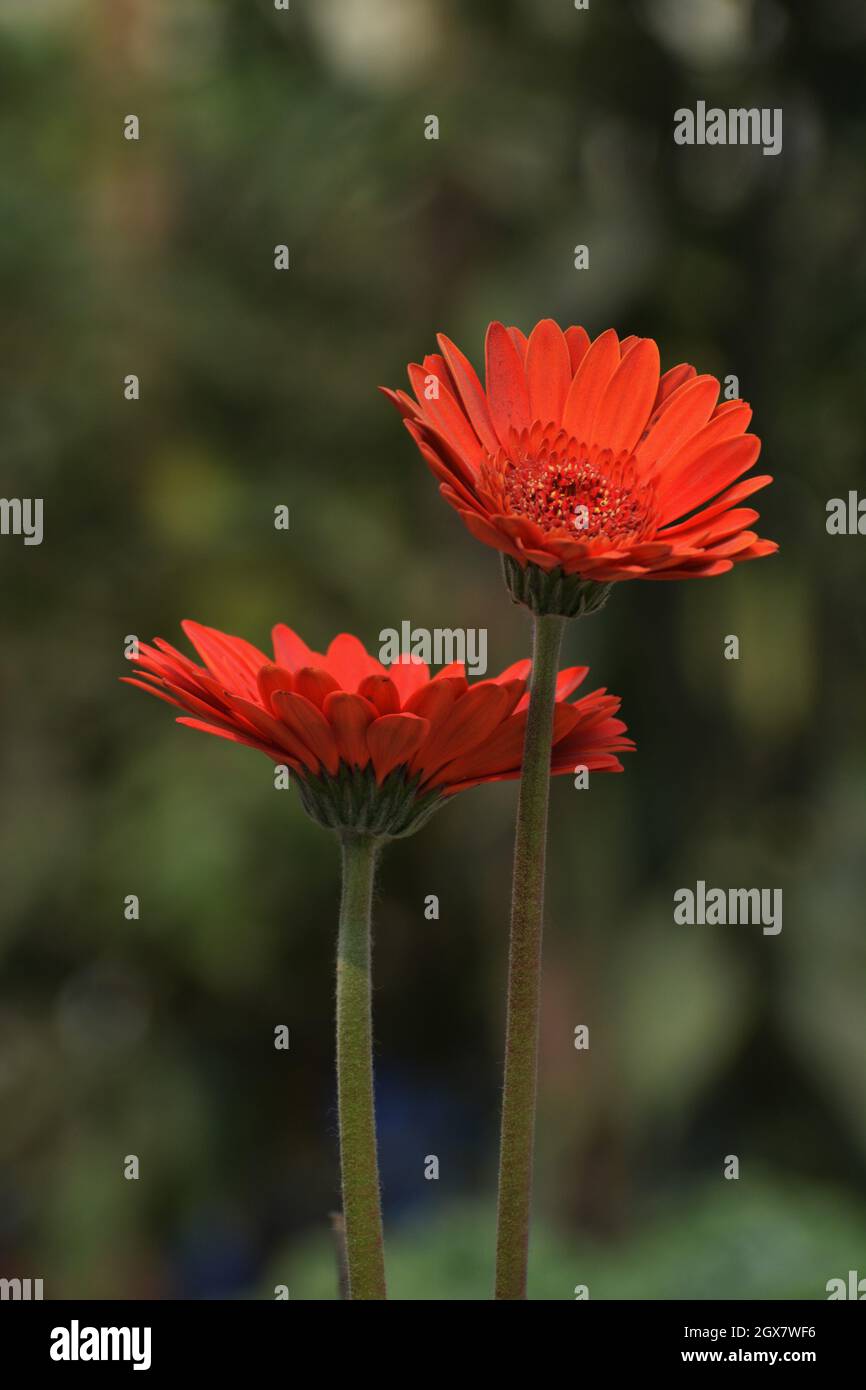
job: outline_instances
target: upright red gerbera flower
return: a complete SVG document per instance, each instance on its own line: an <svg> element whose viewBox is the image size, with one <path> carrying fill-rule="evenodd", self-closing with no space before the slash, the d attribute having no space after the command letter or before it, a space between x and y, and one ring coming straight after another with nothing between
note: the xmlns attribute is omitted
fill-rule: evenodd
<svg viewBox="0 0 866 1390"><path fill-rule="evenodd" d="M503 553L509 585L519 601L569 615L585 610L590 589L560 582L570 576L602 585L627 579L676 579L719 575L740 562L772 553L778 547L750 530L759 513L738 504L772 480L767 474L743 479L758 457L761 441L747 430L752 410L743 400L719 400L719 381L682 363L660 375L659 350L653 339L630 337L620 340L612 328L591 341L581 326L564 330L549 318L538 323L527 340L519 330L493 322L486 333L486 390L466 356L446 337L439 335L440 351L407 368L415 397L383 388L401 412L442 493L477 539Z"/></svg>
<svg viewBox="0 0 866 1390"><path fill-rule="evenodd" d="M768 475L744 477L758 457L761 441L747 430L752 411L743 400L719 401L719 381L682 363L660 375L659 348L651 338L619 338L611 328L592 341L580 326L563 331L550 318L537 323L528 339L518 330L492 322L486 337L486 388L463 353L447 337L439 336L440 351L407 368L415 397L387 389L446 497L474 537L501 553L504 577L513 600L533 613L533 675L525 741L515 846L500 1166L496 1298L525 1298L538 1052L538 1021L550 741L556 674L565 620L601 609L614 583L629 579L675 580L720 575L737 563L769 554L778 548L751 529L759 514L739 504L772 479Z"/></svg>
<svg viewBox="0 0 866 1390"><path fill-rule="evenodd" d="M349 633L335 637L325 654L312 651L293 630L280 623L273 629L273 658L245 640L190 621L183 628L205 665L198 664L161 639L140 646L136 677L122 678L186 711L178 722L253 747L293 769L306 810L323 825L391 838L412 832L444 799L477 784L519 777L527 711L530 661L519 661L494 678L469 684L462 665L447 666L431 677L427 664L409 660L386 668ZM559 673L550 772L567 773L580 763L592 771L622 771L617 752L634 747L616 713L621 702L601 689L571 703L568 698L587 676L588 667L574 667Z"/></svg>
<svg viewBox="0 0 866 1390"><path fill-rule="evenodd" d="M468 684L462 665L447 666L431 678L427 665L412 660L383 667L353 635L339 634L324 654L312 651L295 632L281 624L273 628L273 658L243 639L188 621L182 625L204 664L195 662L161 639L139 648L136 678L123 678L184 711L178 722L255 748L293 769L305 809L321 824L338 832L342 844L343 882L337 949L337 1078L341 1174L350 1298L384 1299L386 1290L374 1107L371 1008L371 907L376 857L382 841L412 833L444 800L479 783L519 777L527 714L529 661L518 662L493 679ZM589 770L622 771L617 753L634 747L616 713L620 702L602 689L571 703L568 698L587 675L587 667L575 667L558 674L545 777L584 766Z"/></svg>

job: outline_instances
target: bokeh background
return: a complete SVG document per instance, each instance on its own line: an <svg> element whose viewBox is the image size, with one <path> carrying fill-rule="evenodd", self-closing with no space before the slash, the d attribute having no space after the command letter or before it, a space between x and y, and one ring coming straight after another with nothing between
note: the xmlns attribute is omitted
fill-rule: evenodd
<svg viewBox="0 0 866 1390"><path fill-rule="evenodd" d="M781 541L781 554L710 582L620 585L602 617L570 625L566 655L620 695L639 749L622 777L553 786L533 1297L565 1300L584 1282L593 1298L823 1298L827 1279L866 1269L864 539L826 535L826 501L864 484L866 14L859 0L638 0L576 11L568 0L301 0L282 14L267 0L5 0L0 11L0 439L3 495L45 498L45 543L0 539L3 703L0 978L0 1275L44 1278L46 1296L190 1298L336 1297L329 1214L338 1203L331 1031L338 852L254 753L177 728L167 708L119 684L125 635L176 637L187 615L265 644L273 621L288 620L316 647L347 628L375 647L384 626L486 626L492 670L528 653L528 621L504 596L495 555L470 541L376 387L397 384L442 328L477 360L489 318L530 327L540 316L657 337L664 361L739 377L777 483L761 495L762 533ZM386 855L378 895L375 955L378 1098L392 1294L403 1298L489 1298L514 785L475 789ZM784 150L676 148L672 112L697 102L784 108ZM784 931L674 924L673 891L703 878L709 885L784 889ZM291 1027L290 1052L274 1052L275 1024ZM141 401L123 399L123 377L141 376ZM291 271L273 270L275 244L290 246ZM590 1024L590 1052L573 1050L576 1024ZM121 138L127 113L142 121L138 144ZM140 921L124 920L126 894L141 896ZM141 1179L123 1180L124 1156L139 1155ZM740 636L740 661L723 659L725 635ZM288 534L271 524L279 503L292 509ZM589 244L590 269L574 270L575 244ZM740 1180L722 1178L727 1154L740 1156ZM427 1154L440 1157L439 1182L423 1179ZM440 117L440 140L424 140L426 115ZM440 895L439 921L424 918L429 893Z"/></svg>

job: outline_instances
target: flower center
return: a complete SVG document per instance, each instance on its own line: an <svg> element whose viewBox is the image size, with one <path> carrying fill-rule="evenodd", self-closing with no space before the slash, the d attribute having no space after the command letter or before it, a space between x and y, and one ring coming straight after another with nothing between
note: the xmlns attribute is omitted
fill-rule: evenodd
<svg viewBox="0 0 866 1390"><path fill-rule="evenodd" d="M615 457L610 450L589 449L561 432L554 437L537 437L537 429L514 440L507 454L503 450L492 464L507 508L513 515L529 518L545 531L565 531L578 540L603 538L613 543L634 542L653 528L654 488L641 479L633 456L623 453Z"/></svg>

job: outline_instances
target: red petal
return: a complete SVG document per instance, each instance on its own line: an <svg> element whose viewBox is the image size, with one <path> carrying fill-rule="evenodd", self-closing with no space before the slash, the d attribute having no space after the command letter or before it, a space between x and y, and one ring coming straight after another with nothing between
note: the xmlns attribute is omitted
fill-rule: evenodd
<svg viewBox="0 0 866 1390"><path fill-rule="evenodd" d="M607 385L620 363L619 339L614 329L608 329L596 338L584 356L572 381L563 411L563 426L568 434L583 443L588 442L589 433L598 404Z"/></svg>
<svg viewBox="0 0 866 1390"><path fill-rule="evenodd" d="M658 469L657 503L661 512L665 511L668 498L676 491L680 483L689 476L693 468L710 448L723 441L742 436L751 414L750 406L743 404L737 410L715 415L679 449L665 458L663 466Z"/></svg>
<svg viewBox="0 0 866 1390"><path fill-rule="evenodd" d="M701 376L691 380L678 391L668 407L649 428L645 438L641 439L634 452L637 460L650 462L662 459L679 448L708 422L718 397L719 382L713 376Z"/></svg>
<svg viewBox="0 0 866 1390"><path fill-rule="evenodd" d="M670 369L661 376L653 411L657 413L674 392L687 381L696 375L696 369L688 363L681 363Z"/></svg>
<svg viewBox="0 0 866 1390"><path fill-rule="evenodd" d="M407 421L405 425L423 456L436 477L457 489L466 502L473 505L475 477L472 464L468 460L464 460L444 438L426 424L417 425Z"/></svg>
<svg viewBox="0 0 866 1390"><path fill-rule="evenodd" d="M259 669L268 663L268 658L245 639L232 636L190 620L185 620L180 624L183 630L203 659L208 669L226 688L253 697L257 691L256 677Z"/></svg>
<svg viewBox="0 0 866 1390"><path fill-rule="evenodd" d="M174 698L164 690L147 682L130 677L119 677L120 682L142 689L175 707L184 708L184 705L178 700Z"/></svg>
<svg viewBox="0 0 866 1390"><path fill-rule="evenodd" d="M754 477L744 479L722 494L713 502L712 506L681 522L666 527L658 533L660 541L679 540L696 526L705 524L715 517L722 514L735 504L774 481L771 475L755 475Z"/></svg>
<svg viewBox="0 0 866 1390"><path fill-rule="evenodd" d="M326 696L323 708L325 717L331 726L341 760L351 766L365 767L370 759L366 736L367 728L377 716L376 709L359 695L338 691Z"/></svg>
<svg viewBox="0 0 866 1390"><path fill-rule="evenodd" d="M358 694L370 702L376 708L378 715L386 715L398 712L400 708L400 699L395 684L385 673L367 676L362 680L358 688Z"/></svg>
<svg viewBox="0 0 866 1390"><path fill-rule="evenodd" d="M412 364L408 368L410 380L417 396L424 419L444 437L470 465L475 472L485 453L465 413L451 394L444 382L436 378L439 383L439 397L426 398L426 375L422 368Z"/></svg>
<svg viewBox="0 0 866 1390"><path fill-rule="evenodd" d="M741 554L737 558L737 562L767 556L778 552L779 548L779 543L769 540L762 539L757 541L750 547L748 551Z"/></svg>
<svg viewBox="0 0 866 1390"><path fill-rule="evenodd" d="M281 720L303 745L332 775L336 773L338 766L337 748L330 726L319 710L305 698L292 692L276 692L271 698Z"/></svg>
<svg viewBox="0 0 866 1390"><path fill-rule="evenodd" d="M206 700L208 704L225 712L227 698L224 684L213 677L204 669L187 662L182 667L157 654L158 659L152 659L150 655L151 649L142 643L138 660L133 663L134 670L141 675L158 682L164 682L178 688L183 694Z"/></svg>
<svg viewBox="0 0 866 1390"><path fill-rule="evenodd" d="M589 666L577 666L570 668L566 668L559 672L556 685L556 698L557 702L564 700L583 683L589 671Z"/></svg>
<svg viewBox="0 0 866 1390"><path fill-rule="evenodd" d="M679 486L673 486L659 501L660 521L663 523L682 516L701 504L710 500L752 466L760 454L761 442L756 435L747 434L723 441L708 450L682 475Z"/></svg>
<svg viewBox="0 0 866 1390"><path fill-rule="evenodd" d="M519 771L522 760L527 712L523 710L513 714L507 719L473 750L447 763L437 775L436 782L444 787L470 779L479 781L511 771Z"/></svg>
<svg viewBox="0 0 866 1390"><path fill-rule="evenodd" d="M459 395L449 368L444 356L440 353L430 353L424 357L422 365L427 373L437 376L442 384L446 386L452 397L457 398Z"/></svg>
<svg viewBox="0 0 866 1390"><path fill-rule="evenodd" d="M599 711L598 716L589 723L581 719L571 731L554 745L552 757L552 772L571 771L576 764L584 764L591 770L593 762L617 751L631 751L634 747L633 741L625 736L626 726L621 720L611 717L619 707L619 701L612 697L604 702Z"/></svg>
<svg viewBox="0 0 866 1390"><path fill-rule="evenodd" d="M699 547L715 546L717 542L745 529L759 519L759 513L752 508L725 508L721 513L709 518L708 513L700 512L693 516L691 525L678 538L681 544L690 547Z"/></svg>
<svg viewBox="0 0 866 1390"><path fill-rule="evenodd" d="M214 719L233 724L231 702L238 697L227 694L217 705L208 695L206 691L199 693L191 691L164 678L163 688L178 699L180 706L195 714L199 714L208 719Z"/></svg>
<svg viewBox="0 0 866 1390"><path fill-rule="evenodd" d="M545 423L552 422L559 426L572 375L568 346L560 328L551 318L538 323L530 335L526 360L526 370L531 418Z"/></svg>
<svg viewBox="0 0 866 1390"><path fill-rule="evenodd" d="M325 663L327 668L344 690L355 692L365 676L372 674L384 674L384 668L376 659L369 654L358 638L350 634L343 633L335 637L329 645Z"/></svg>
<svg viewBox="0 0 866 1390"><path fill-rule="evenodd" d="M440 769L430 782L431 786L442 786L444 790L457 789L453 784L471 780L476 783L491 780L500 780L505 776L518 775L522 761L526 716L526 711L522 710L509 716L474 748L457 756ZM578 707L559 703L554 710L553 739L556 743L573 727L578 718Z"/></svg>
<svg viewBox="0 0 866 1390"><path fill-rule="evenodd" d="M275 718L256 704L241 697L231 697L231 707L236 720L244 720L251 726L253 731L267 741L269 745L285 752L300 765L307 767L314 772L319 770L319 759L311 753L305 741L287 727L279 718Z"/></svg>
<svg viewBox="0 0 866 1390"><path fill-rule="evenodd" d="M466 510L460 510L458 514L472 534L483 543L491 547L509 554L520 560L520 552L511 540L487 521L473 512Z"/></svg>
<svg viewBox="0 0 866 1390"><path fill-rule="evenodd" d="M531 670L531 660L527 658L523 658L513 663L498 675L492 678L495 682L500 684L506 681L515 680L521 680L525 682L528 678Z"/></svg>
<svg viewBox="0 0 866 1390"><path fill-rule="evenodd" d="M279 623L272 630L272 638L276 660L276 664L293 672L303 666L321 664L320 654L312 651L302 639L290 628L285 624Z"/></svg>
<svg viewBox="0 0 866 1390"><path fill-rule="evenodd" d="M187 669L193 667L199 671L204 670L204 667L199 667L164 639L158 637L154 639L154 647L158 649L161 654L166 655L183 668ZM140 650L147 649L145 644L141 645Z"/></svg>
<svg viewBox="0 0 866 1390"><path fill-rule="evenodd" d="M430 727L428 721L413 714L400 713L383 716L371 723L367 730L367 743L376 774L377 783L381 783L388 774L397 767L410 761L426 737Z"/></svg>
<svg viewBox="0 0 866 1390"><path fill-rule="evenodd" d="M260 697L265 709L273 710L272 697L277 690L290 691L294 688L294 675L284 667L269 664L260 670L257 680Z"/></svg>
<svg viewBox="0 0 866 1390"><path fill-rule="evenodd" d="M598 443L617 454L622 450L632 451L646 424L657 392L659 377L659 350L654 340L643 338L624 357L608 383L601 397L588 440L588 444Z"/></svg>
<svg viewBox="0 0 866 1390"><path fill-rule="evenodd" d="M290 688L300 695L305 697L318 708L322 707L326 696L339 688L338 682L329 672L317 667L303 667L294 675L294 685Z"/></svg>
<svg viewBox="0 0 866 1390"><path fill-rule="evenodd" d="M487 392L493 424L501 444L508 449L510 429L527 429L531 423L527 384L522 362L508 330L501 323L495 322L488 327L485 347Z"/></svg>
<svg viewBox="0 0 866 1390"><path fill-rule="evenodd" d="M292 762L289 758L284 759L278 751L271 748L262 742L229 729L218 727L201 720L188 717L179 717L176 722L237 743L252 747L266 754L277 762L283 761Z"/></svg>
<svg viewBox="0 0 866 1390"><path fill-rule="evenodd" d="M468 683L464 677L447 677L443 679L436 677L421 689L410 696L406 703L405 711L416 714L428 720L433 727L437 726L459 697L463 695L468 688Z"/></svg>
<svg viewBox="0 0 866 1390"><path fill-rule="evenodd" d="M438 340L453 377L468 417L480 441L488 453L494 454L498 451L499 443L493 425L486 396L475 370L462 351L443 334L439 334Z"/></svg>
<svg viewBox="0 0 866 1390"><path fill-rule="evenodd" d="M585 329L580 326L571 326L565 330L565 338L569 349L571 372L571 376L575 374L589 346L590 341L589 336Z"/></svg>
<svg viewBox="0 0 866 1390"><path fill-rule="evenodd" d="M428 665L408 654L401 656L388 667L388 674L398 692L401 706L405 706L410 697L416 692L424 688L430 682L430 674Z"/></svg>
<svg viewBox="0 0 866 1390"><path fill-rule="evenodd" d="M525 368L528 341L526 336L517 326L508 326L508 332L518 353L519 357Z"/></svg>
<svg viewBox="0 0 866 1390"><path fill-rule="evenodd" d="M379 391L393 403L403 418L415 420L419 418L419 409L417 403L402 390L395 391L389 388L380 386Z"/></svg>
<svg viewBox="0 0 866 1390"><path fill-rule="evenodd" d="M484 682L471 687L456 703L438 726L434 727L428 740L417 755L413 764L413 771L421 771L426 780L445 763L461 755L485 739L510 712L515 702L515 692L507 686L500 686L492 682Z"/></svg>
<svg viewBox="0 0 866 1390"><path fill-rule="evenodd" d="M713 563L679 569L666 570L647 573L643 578L656 581L714 577L721 574L729 572L734 566L734 562L730 560L721 560Z"/></svg>
<svg viewBox="0 0 866 1390"><path fill-rule="evenodd" d="M441 668L432 679L433 681L452 680L456 680L462 682L462 689L460 693L464 693L468 687L468 683L465 673L465 664L460 662L455 661Z"/></svg>

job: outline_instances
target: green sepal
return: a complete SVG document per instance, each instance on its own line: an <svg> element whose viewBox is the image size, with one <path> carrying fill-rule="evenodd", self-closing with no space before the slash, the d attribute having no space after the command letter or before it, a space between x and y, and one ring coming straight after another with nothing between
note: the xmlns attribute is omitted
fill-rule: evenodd
<svg viewBox="0 0 866 1390"><path fill-rule="evenodd" d="M555 615L571 618L587 616L602 610L613 587L613 583L601 583L582 577L578 574L568 575L559 567L549 572L529 561L524 568L509 554L501 553L503 576L513 602L525 606L538 616Z"/></svg>
<svg viewBox="0 0 866 1390"><path fill-rule="evenodd" d="M419 773L410 778L404 767L390 773L381 784L377 784L372 766L363 769L341 762L336 774L321 773L296 778L304 810L321 826L340 832L347 831L382 839L400 838L414 833L446 798L437 790L418 796Z"/></svg>

